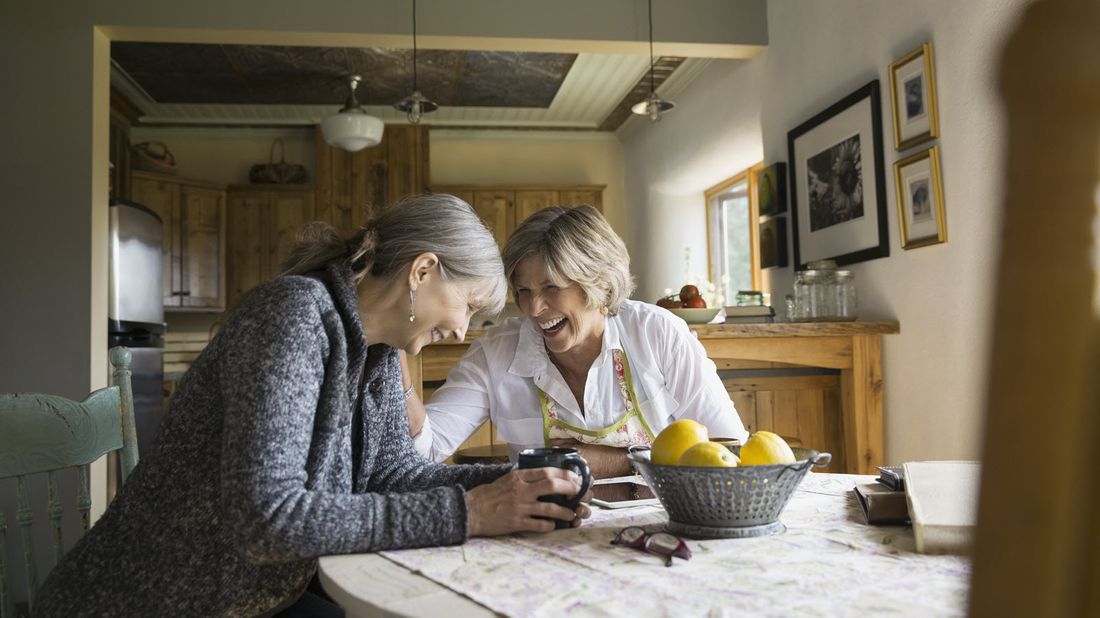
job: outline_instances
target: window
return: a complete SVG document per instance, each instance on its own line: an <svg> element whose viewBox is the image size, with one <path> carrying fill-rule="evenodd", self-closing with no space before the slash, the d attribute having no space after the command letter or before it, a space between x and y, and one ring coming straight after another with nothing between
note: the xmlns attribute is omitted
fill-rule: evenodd
<svg viewBox="0 0 1100 618"><path fill-rule="evenodd" d="M706 192L708 255L708 268L710 279L724 291L726 304L733 304L733 299L738 290L760 290L761 282L759 252L758 206L756 196L756 172L763 168L761 163L710 188Z"/></svg>

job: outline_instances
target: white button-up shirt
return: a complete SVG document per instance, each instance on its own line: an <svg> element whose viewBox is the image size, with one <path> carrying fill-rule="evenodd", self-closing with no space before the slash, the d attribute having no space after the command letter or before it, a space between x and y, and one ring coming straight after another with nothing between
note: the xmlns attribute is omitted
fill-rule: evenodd
<svg viewBox="0 0 1100 618"><path fill-rule="evenodd" d="M415 441L419 452L439 462L447 458L488 418L494 423L498 438L508 442L514 455L519 449L543 445L543 420L537 389L544 391L557 405L558 418L574 426L596 431L613 424L626 413L613 366L612 349L622 349L627 356L636 398L647 423L656 434L673 421L683 418L694 419L706 425L712 437L738 438L743 444L748 435L711 361L683 320L652 304L626 300L617 315L606 316L602 348L586 377L583 414L563 377L548 356L541 334L529 318L511 318L473 342L467 353L450 370L446 383L435 392L427 406L425 425Z"/></svg>

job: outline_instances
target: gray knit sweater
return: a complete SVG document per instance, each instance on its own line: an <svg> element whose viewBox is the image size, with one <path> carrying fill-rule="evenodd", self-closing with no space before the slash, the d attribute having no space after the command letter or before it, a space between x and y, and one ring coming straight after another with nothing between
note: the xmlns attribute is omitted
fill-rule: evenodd
<svg viewBox="0 0 1100 618"><path fill-rule="evenodd" d="M464 490L504 475L509 466L447 466L427 462L414 452L409 436L397 352L387 345L367 345L358 314L358 302L347 266L333 265L311 277L281 277L260 287L246 298L180 382L154 448L140 454L141 461L105 514L50 574L34 603L35 616L174 616L255 615L268 612L295 597L308 584L320 555L462 543L468 537Z"/></svg>

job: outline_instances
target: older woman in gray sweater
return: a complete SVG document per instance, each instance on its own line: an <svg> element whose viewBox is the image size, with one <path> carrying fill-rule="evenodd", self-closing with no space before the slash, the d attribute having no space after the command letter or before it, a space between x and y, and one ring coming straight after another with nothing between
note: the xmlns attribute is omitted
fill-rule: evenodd
<svg viewBox="0 0 1100 618"><path fill-rule="evenodd" d="M470 536L553 530L552 518L575 520L588 515L537 499L541 494L575 494L581 485L575 474L559 469L512 470L509 466L452 466L430 463L415 453L410 440L398 350L415 355L427 342L463 337L471 315L478 310L498 311L506 294L501 261L493 237L466 203L449 195L415 197L379 213L349 242L328 227L302 243L289 259L287 273L259 287L241 303L181 381L159 436L101 519L50 574L32 608L36 615L240 616L274 613L293 605L313 577L319 555L462 543Z"/></svg>

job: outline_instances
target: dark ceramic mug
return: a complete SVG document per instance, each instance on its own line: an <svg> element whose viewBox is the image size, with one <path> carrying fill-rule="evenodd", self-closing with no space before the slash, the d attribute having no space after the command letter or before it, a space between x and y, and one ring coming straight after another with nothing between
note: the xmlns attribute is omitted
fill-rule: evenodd
<svg viewBox="0 0 1100 618"><path fill-rule="evenodd" d="M518 455L518 468L525 469L547 467L555 467L571 470L582 477L582 485L580 491L572 498L559 494L551 494L538 497L538 501L551 502L575 510L590 487L592 479L589 466L577 450L572 448L564 448L548 447L546 448L530 448L522 450ZM555 519L555 529L568 528L572 525L570 521Z"/></svg>

